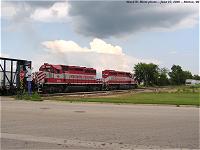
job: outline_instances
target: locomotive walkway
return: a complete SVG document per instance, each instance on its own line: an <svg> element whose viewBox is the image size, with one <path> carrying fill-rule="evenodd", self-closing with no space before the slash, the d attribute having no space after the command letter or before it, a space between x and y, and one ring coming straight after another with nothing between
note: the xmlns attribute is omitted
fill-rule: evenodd
<svg viewBox="0 0 200 150"><path fill-rule="evenodd" d="M147 149L151 148L156 149L167 148L182 149L199 149L199 109L194 107L155 106L135 105L122 105L104 104L72 103L45 101L41 102L21 101L13 100L5 97L1 97L1 145L1 149L80 149L84 149L127 150L135 148L140 148Z"/></svg>

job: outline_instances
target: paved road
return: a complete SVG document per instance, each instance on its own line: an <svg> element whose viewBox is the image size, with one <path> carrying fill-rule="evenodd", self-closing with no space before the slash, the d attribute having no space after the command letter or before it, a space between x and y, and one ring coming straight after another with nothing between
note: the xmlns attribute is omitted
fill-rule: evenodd
<svg viewBox="0 0 200 150"><path fill-rule="evenodd" d="M199 148L199 118L199 109L194 107L157 106L133 105L96 104L89 104L58 102L52 102L48 101L40 102L32 102L11 100L1 96L1 113L2 117L1 128L1 135L2 149L82 149L111 149L116 150L121 149L126 150L136 148L142 148L146 149L153 148L192 148L196 149Z"/></svg>

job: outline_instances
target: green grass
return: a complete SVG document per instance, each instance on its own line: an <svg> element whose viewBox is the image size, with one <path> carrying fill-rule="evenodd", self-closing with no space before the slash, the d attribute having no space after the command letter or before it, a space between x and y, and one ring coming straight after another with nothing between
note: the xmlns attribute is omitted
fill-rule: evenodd
<svg viewBox="0 0 200 150"><path fill-rule="evenodd" d="M162 92L158 93L146 93L128 94L124 94L119 96L111 97L97 97L89 98L91 97L81 98L71 98L59 97L54 99L65 101L76 102L91 102L110 103L116 103L139 104L160 104L175 105L179 106L180 105L192 105L199 106L199 93L187 93L183 92L179 93L180 92L169 93L165 92Z"/></svg>
<svg viewBox="0 0 200 150"><path fill-rule="evenodd" d="M91 102L110 103L117 103L136 104L157 104L176 105L176 106L183 105L192 105L199 106L200 102L199 94L200 92L200 86L173 86L167 88L169 89L161 92L141 93L130 93L118 95L113 95L101 97L95 96L97 97L54 97L53 99L64 101L75 102Z"/></svg>
<svg viewBox="0 0 200 150"><path fill-rule="evenodd" d="M20 95L19 93L15 98L19 100L24 100L37 101L43 101L39 94L35 92L36 93L32 93L31 96L27 93L24 93Z"/></svg>
<svg viewBox="0 0 200 150"><path fill-rule="evenodd" d="M197 93L139 93L137 94L129 95L125 96L121 96L114 98L90 98L80 99L81 101L96 102L105 102L118 103L122 103L141 104L163 104L182 105L198 105L199 107L199 94Z"/></svg>

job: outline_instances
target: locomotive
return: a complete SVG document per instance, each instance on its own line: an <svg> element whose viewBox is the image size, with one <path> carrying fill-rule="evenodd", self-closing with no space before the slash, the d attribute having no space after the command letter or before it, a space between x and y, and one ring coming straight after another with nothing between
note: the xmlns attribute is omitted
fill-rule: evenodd
<svg viewBox="0 0 200 150"><path fill-rule="evenodd" d="M89 91L108 90L129 89L138 87L137 86L137 82L132 74L128 72L117 71L113 70L103 70L102 73L102 78L97 78L97 75L96 70L97 69L78 66L57 65L45 63L40 67L38 72L35 72L34 78L33 78L38 88L39 92L48 93L62 92L81 91Z"/></svg>

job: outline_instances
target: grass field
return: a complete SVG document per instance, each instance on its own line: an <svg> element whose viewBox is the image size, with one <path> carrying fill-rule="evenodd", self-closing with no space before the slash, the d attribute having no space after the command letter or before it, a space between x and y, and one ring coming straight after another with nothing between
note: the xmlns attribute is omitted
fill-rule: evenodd
<svg viewBox="0 0 200 150"><path fill-rule="evenodd" d="M45 99L62 101L75 102L92 102L109 103L113 103L124 104L122 103L131 104L158 104L177 105L175 106L184 105L192 105L199 106L200 102L199 94L200 90L200 86L194 87L181 86L178 86L174 87L169 87L165 90L160 90L152 92L145 92L139 93L133 92L135 91L129 93L123 94L100 96L95 96L77 97L61 96L53 97L55 96L49 97L41 97L37 94L34 94L30 97L26 94L21 98L27 100L41 101Z"/></svg>
<svg viewBox="0 0 200 150"><path fill-rule="evenodd" d="M110 103L119 103L138 104L160 104L175 105L179 106L180 105L192 105L199 106L200 102L199 91L200 93L200 87L198 86L192 87L191 85L190 87L186 86L177 86L173 87L169 87L165 90L159 90L156 92L148 92L138 93L132 92L124 94L113 95L103 96L83 97L54 97L49 99L51 99L64 101L75 102L91 102Z"/></svg>
<svg viewBox="0 0 200 150"><path fill-rule="evenodd" d="M74 102L93 102L112 103L120 103L139 104L160 104L179 105L194 105L199 106L199 93L166 93L162 92L164 93L142 93L132 94L128 94L112 97L99 97L75 98L57 98L55 99L59 100Z"/></svg>

